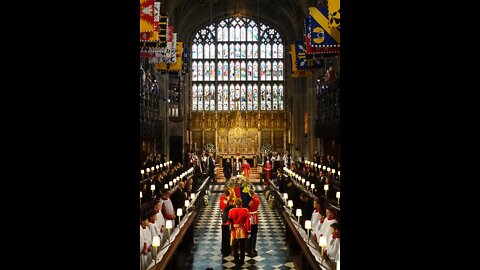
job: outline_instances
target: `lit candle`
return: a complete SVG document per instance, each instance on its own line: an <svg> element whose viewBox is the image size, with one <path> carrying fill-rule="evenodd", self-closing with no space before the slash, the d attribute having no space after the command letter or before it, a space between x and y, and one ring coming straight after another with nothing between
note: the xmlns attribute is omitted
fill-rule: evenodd
<svg viewBox="0 0 480 270"><path fill-rule="evenodd" d="M335 174L335 169L332 169L332 174Z"/></svg>
<svg viewBox="0 0 480 270"><path fill-rule="evenodd" d="M340 270L340 259L337 263L336 268L336 270Z"/></svg>
<svg viewBox="0 0 480 270"><path fill-rule="evenodd" d="M170 231L172 228L173 227L172 220L166 220L166 224L165 224L168 231L168 238L170 244Z"/></svg>
<svg viewBox="0 0 480 270"><path fill-rule="evenodd" d="M149 167L148 169L147 167L146 172L149 173L150 171Z"/></svg>
<svg viewBox="0 0 480 270"><path fill-rule="evenodd" d="M305 179L303 178L302 177L301 181L304 186L305 183Z"/></svg>
<svg viewBox="0 0 480 270"><path fill-rule="evenodd" d="M324 186L325 198L327 196L327 192L329 189L329 188L328 184L325 184Z"/></svg>
<svg viewBox="0 0 480 270"><path fill-rule="evenodd" d="M292 208L293 206L293 200L288 200L288 207Z"/></svg>
<svg viewBox="0 0 480 270"><path fill-rule="evenodd" d="M315 186L315 184L311 184L311 186L312 192L314 190Z"/></svg>
<svg viewBox="0 0 480 270"><path fill-rule="evenodd" d="M158 170L159 169L159 165L156 165L156 169Z"/></svg>
<svg viewBox="0 0 480 270"><path fill-rule="evenodd" d="M310 185L310 181L306 181L306 182L307 190Z"/></svg>
<svg viewBox="0 0 480 270"><path fill-rule="evenodd" d="M166 220L166 228L168 229L172 229L173 223L172 225L172 220Z"/></svg>
<svg viewBox="0 0 480 270"><path fill-rule="evenodd" d="M183 211L182 208L178 208L177 211L177 216L182 216L183 215Z"/></svg>
<svg viewBox="0 0 480 270"><path fill-rule="evenodd" d="M327 167L327 172L330 172L331 168L330 170L330 167Z"/></svg>
<svg viewBox="0 0 480 270"><path fill-rule="evenodd" d="M163 168L163 164L158 165L161 167L159 168Z"/></svg>
<svg viewBox="0 0 480 270"><path fill-rule="evenodd" d="M153 239L152 245L155 249L155 255L154 260L156 266L157 250L157 249L160 245L160 240L159 236L154 236Z"/></svg>
<svg viewBox="0 0 480 270"><path fill-rule="evenodd" d="M336 192L337 203L339 206L340 193L341 192Z"/></svg>
<svg viewBox="0 0 480 270"><path fill-rule="evenodd" d="M185 200L185 206L187 209L190 205L190 201L189 200ZM188 211L187 210L187 212L188 212Z"/></svg>
<svg viewBox="0 0 480 270"><path fill-rule="evenodd" d="M152 173L155 169L155 167L153 165L151 168Z"/></svg>
<svg viewBox="0 0 480 270"><path fill-rule="evenodd" d="M305 223L305 229L310 230L311 228L311 220L306 220Z"/></svg>
<svg viewBox="0 0 480 270"><path fill-rule="evenodd" d="M326 170L326 166L324 164L323 169L324 170Z"/></svg>
<svg viewBox="0 0 480 270"><path fill-rule="evenodd" d="M323 259L324 248L325 248L327 244L326 237L324 236L320 236L319 240L319 244L321 247L321 255Z"/></svg>
<svg viewBox="0 0 480 270"><path fill-rule="evenodd" d="M283 197L286 202L288 198L288 193L283 193Z"/></svg>
<svg viewBox="0 0 480 270"><path fill-rule="evenodd" d="M191 200L194 200L196 196L195 193L191 193Z"/></svg>
<svg viewBox="0 0 480 270"><path fill-rule="evenodd" d="M154 191L155 189L155 184L152 184L151 186L151 190Z"/></svg>
<svg viewBox="0 0 480 270"><path fill-rule="evenodd" d="M302 210L300 209L296 209L296 215L298 218L298 225L297 230L299 230L300 224L300 218L302 215Z"/></svg>
<svg viewBox="0 0 480 270"><path fill-rule="evenodd" d="M169 181L169 186L172 187L173 186L173 182L171 181Z"/></svg>
<svg viewBox="0 0 480 270"><path fill-rule="evenodd" d="M143 176L145 172L142 168L141 171L142 176Z"/></svg>
<svg viewBox="0 0 480 270"><path fill-rule="evenodd" d="M140 198L144 197L143 196L142 191L140 191Z"/></svg>
<svg viewBox="0 0 480 270"><path fill-rule="evenodd" d="M168 184L164 184L164 189L168 189L169 187L169 185Z"/></svg>

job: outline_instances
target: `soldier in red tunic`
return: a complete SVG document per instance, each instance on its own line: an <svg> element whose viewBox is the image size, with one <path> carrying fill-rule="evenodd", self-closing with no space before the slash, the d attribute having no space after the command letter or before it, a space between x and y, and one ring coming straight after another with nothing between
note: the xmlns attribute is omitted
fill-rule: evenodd
<svg viewBox="0 0 480 270"><path fill-rule="evenodd" d="M257 212L260 202L260 201L257 194L255 193L254 189L251 189L249 193L249 194L252 198L249 203L250 227L249 225L248 231L250 232L249 247L249 253L254 256L258 255L257 254L256 248L256 244L258 229L258 210Z"/></svg>
<svg viewBox="0 0 480 270"><path fill-rule="evenodd" d="M246 208L242 208L242 201L239 197L235 201L235 207L229 211L228 218L232 224L231 231L231 239L233 248L234 258L235 263L239 266L243 265L245 258L245 251L246 239L248 235L247 228L249 225L249 210Z"/></svg>

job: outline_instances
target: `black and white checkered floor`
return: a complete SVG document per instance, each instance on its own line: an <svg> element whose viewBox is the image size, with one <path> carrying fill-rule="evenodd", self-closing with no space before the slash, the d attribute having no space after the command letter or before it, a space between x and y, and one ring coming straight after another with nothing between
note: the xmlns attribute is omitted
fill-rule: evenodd
<svg viewBox="0 0 480 270"><path fill-rule="evenodd" d="M222 258L221 249L221 213L219 205L220 191L224 189L224 185L211 185L212 194L210 202L203 210L200 214L194 230L194 245L191 256L188 258L184 269L191 270L204 270L209 267L215 270L226 269L237 269L233 261L235 259L231 256ZM263 194L258 193L261 203L259 210L259 224L257 244L256 248L258 255L254 257L249 257L247 252L245 262L241 269L295 269L293 259L285 242L285 226L280 217L274 210L270 209ZM260 185L255 189L258 191L262 189Z"/></svg>

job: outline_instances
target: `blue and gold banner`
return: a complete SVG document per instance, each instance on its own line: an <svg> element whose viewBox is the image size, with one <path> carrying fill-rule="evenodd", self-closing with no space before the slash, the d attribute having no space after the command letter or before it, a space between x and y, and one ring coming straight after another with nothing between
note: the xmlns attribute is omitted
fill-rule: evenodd
<svg viewBox="0 0 480 270"><path fill-rule="evenodd" d="M323 59L315 57L309 57L306 53L306 49L303 40L297 40L295 43L296 66L296 68L299 70L314 69L323 68Z"/></svg>
<svg viewBox="0 0 480 270"><path fill-rule="evenodd" d="M325 6L319 9L315 7L309 7L309 17L307 22L309 25L305 28L307 28L305 33L309 37L309 41L312 47L317 47L335 48L340 46L340 33L339 29L335 28L331 28L329 24L328 14L328 10ZM339 19L338 21L338 28L339 26Z"/></svg>
<svg viewBox="0 0 480 270"><path fill-rule="evenodd" d="M311 71L305 69L303 70L298 70L297 67L297 55L295 47L296 47L295 44L291 44L291 48L290 52L291 58L290 56L291 62L292 71L291 73L291 77L305 77L309 76L313 74Z"/></svg>

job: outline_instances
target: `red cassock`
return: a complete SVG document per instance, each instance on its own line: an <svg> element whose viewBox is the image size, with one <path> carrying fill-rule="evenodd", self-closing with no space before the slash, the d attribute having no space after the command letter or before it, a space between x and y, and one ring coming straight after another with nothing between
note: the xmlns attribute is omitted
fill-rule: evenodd
<svg viewBox="0 0 480 270"><path fill-rule="evenodd" d="M249 210L246 208L244 208L237 207L232 209L229 212L228 218L233 220L233 227L231 231L231 239L238 239L247 238L247 226L250 226L249 221Z"/></svg>
<svg viewBox="0 0 480 270"><path fill-rule="evenodd" d="M248 178L250 178L250 164L248 163L244 164L242 164L242 171L246 174L244 175Z"/></svg>
<svg viewBox="0 0 480 270"><path fill-rule="evenodd" d="M257 195L255 194L254 198L249 202L249 223L247 227L247 229L250 233L251 229L251 225L259 224L258 223L258 210L257 212L260 202L260 201Z"/></svg>
<svg viewBox="0 0 480 270"><path fill-rule="evenodd" d="M272 167L271 169L271 164L267 163L269 164L266 164L264 169L265 171L267 181L268 180L272 179L271 178L271 173Z"/></svg>
<svg viewBox="0 0 480 270"><path fill-rule="evenodd" d="M220 207L222 212L223 212L228 203L228 199L226 195L224 194L223 193L220 197Z"/></svg>

